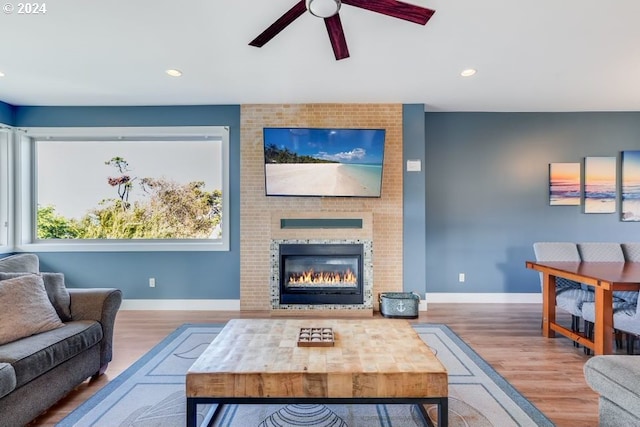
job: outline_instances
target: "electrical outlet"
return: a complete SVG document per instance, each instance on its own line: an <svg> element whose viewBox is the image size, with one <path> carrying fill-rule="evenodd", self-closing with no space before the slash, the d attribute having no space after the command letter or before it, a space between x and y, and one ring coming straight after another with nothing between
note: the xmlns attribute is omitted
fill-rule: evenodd
<svg viewBox="0 0 640 427"><path fill-rule="evenodd" d="M156 286L156 282L155 278L151 277L150 279L149 277L149 287L155 288L154 287Z"/></svg>
<svg viewBox="0 0 640 427"><path fill-rule="evenodd" d="M465 273L459 273L459 282L465 282Z"/></svg>

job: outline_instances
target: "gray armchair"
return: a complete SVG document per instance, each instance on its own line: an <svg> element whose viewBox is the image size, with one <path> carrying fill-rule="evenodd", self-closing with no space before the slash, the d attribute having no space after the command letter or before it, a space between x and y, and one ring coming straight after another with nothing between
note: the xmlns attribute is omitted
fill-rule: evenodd
<svg viewBox="0 0 640 427"><path fill-rule="evenodd" d="M594 356L584 364L584 375L588 385L599 394L599 426L606 427L624 427L640 425L640 358L636 356L616 355L608 355L604 356Z"/></svg>

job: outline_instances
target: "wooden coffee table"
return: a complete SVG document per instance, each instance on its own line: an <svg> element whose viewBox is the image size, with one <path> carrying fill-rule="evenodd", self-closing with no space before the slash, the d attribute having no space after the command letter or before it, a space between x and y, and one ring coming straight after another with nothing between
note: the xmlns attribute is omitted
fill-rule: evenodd
<svg viewBox="0 0 640 427"><path fill-rule="evenodd" d="M423 404L438 404L438 427L448 427L448 375L445 368L405 319L235 319L229 321L220 333L188 371L186 377L187 427L195 427L197 423L197 404L218 404L205 424L212 423L223 404L313 403L332 404L356 403L361 404L417 404L427 423L432 426ZM300 327L317 327L333 329L335 344L329 347L298 347L297 342Z"/></svg>

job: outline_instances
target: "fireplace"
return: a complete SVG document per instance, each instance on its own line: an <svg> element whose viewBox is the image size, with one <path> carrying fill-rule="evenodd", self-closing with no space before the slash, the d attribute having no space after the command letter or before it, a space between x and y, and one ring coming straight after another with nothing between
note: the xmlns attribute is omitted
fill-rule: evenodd
<svg viewBox="0 0 640 427"><path fill-rule="evenodd" d="M363 264L364 252L362 244L280 244L279 249L279 286L280 304L363 304Z"/></svg>
<svg viewBox="0 0 640 427"><path fill-rule="evenodd" d="M373 307L373 244L371 240L363 239L272 239L270 246L270 277L269 281L271 308L275 310L309 311L322 310L371 311ZM287 271L293 274L293 281L288 278ZM328 274L327 270L334 271L338 274ZM353 275L356 279L355 284L351 276ZM333 277L327 281L327 276ZM300 283L305 281L310 283Z"/></svg>

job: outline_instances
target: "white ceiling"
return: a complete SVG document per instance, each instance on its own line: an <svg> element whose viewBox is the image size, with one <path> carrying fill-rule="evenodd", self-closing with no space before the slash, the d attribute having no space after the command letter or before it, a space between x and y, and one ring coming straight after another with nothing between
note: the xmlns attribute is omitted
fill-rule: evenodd
<svg viewBox="0 0 640 427"><path fill-rule="evenodd" d="M249 47L248 43L299 0L51 0L46 2L47 14L33 15L0 12L0 70L6 74L0 81L0 100L15 105L156 105L278 103L424 103L426 111L640 111L640 0L409 0L415 4L437 10L425 27L343 4L340 13L351 57L340 61L335 61L323 21L306 13L262 48ZM175 67L185 72L181 78L169 78L163 71ZM471 78L461 78L458 73L469 66L479 71ZM0 4L12 3L18 9L18 0L3 0Z"/></svg>

